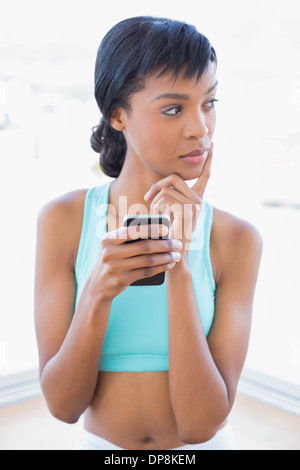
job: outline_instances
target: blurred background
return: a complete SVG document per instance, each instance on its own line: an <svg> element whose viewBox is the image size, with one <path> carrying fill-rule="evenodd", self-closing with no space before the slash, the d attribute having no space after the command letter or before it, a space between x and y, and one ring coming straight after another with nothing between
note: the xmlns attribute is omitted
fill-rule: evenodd
<svg viewBox="0 0 300 470"><path fill-rule="evenodd" d="M1 211L0 258L0 449L18 447L17 441L9 441L9 428L13 431L14 407L40 396L37 368L38 363L33 314L33 293L37 213L47 201L74 189L99 185L110 179L99 171L97 155L89 147L90 128L98 123L100 116L93 94L93 78L96 53L102 37L115 23L128 17L142 15L165 16L191 23L210 39L218 55L218 118L213 169L206 196L210 203L251 222L260 230L264 240L264 251L255 300L251 341L247 360L241 381L236 416L238 430L243 428L239 418L251 404L261 410L262 403L269 407L267 415L257 413L257 421L269 420L271 433L274 428L273 417L280 412L292 420L294 428L286 433L286 446L300 449L300 319L299 273L300 253L300 8L298 0L222 0L174 2L170 0L145 2L115 0L112 5L96 0L0 0L0 207ZM244 447L280 447L280 439L255 442L245 435ZM36 445L58 447L62 444L47 437ZM42 398L36 400L44 413Z"/></svg>

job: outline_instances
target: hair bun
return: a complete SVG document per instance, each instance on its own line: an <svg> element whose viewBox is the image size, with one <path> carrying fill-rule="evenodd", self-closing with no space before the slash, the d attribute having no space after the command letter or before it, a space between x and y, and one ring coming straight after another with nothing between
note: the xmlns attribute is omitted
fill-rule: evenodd
<svg viewBox="0 0 300 470"><path fill-rule="evenodd" d="M125 138L122 132L119 132L114 129L102 118L99 125L92 128L92 134L90 140L91 147L95 152L100 154L100 166L102 171L107 175L111 177L116 177L120 174L125 158L127 146Z"/></svg>
<svg viewBox="0 0 300 470"><path fill-rule="evenodd" d="M93 150L97 153L101 153L101 151L103 147L104 139L103 132L103 128L102 124L99 125L92 128L92 134L90 140L90 144Z"/></svg>

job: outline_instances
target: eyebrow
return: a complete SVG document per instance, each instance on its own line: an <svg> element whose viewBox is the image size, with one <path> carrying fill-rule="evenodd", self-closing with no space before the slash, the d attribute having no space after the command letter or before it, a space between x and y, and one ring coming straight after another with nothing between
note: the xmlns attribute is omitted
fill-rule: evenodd
<svg viewBox="0 0 300 470"><path fill-rule="evenodd" d="M157 100L166 98L173 99L187 100L189 99L189 95L184 94L170 93L167 93L160 95L154 99Z"/></svg>
<svg viewBox="0 0 300 470"><path fill-rule="evenodd" d="M216 82L212 87L207 90L206 95L212 92L218 85L218 81L216 81Z"/></svg>
<svg viewBox="0 0 300 470"><path fill-rule="evenodd" d="M167 93L160 95L154 99L156 100L154 101L161 99L172 99L187 100L191 97L189 95L185 94L170 93ZM213 91L217 86L218 85L218 81L216 81L216 83L211 87L207 90L206 95L207 95Z"/></svg>

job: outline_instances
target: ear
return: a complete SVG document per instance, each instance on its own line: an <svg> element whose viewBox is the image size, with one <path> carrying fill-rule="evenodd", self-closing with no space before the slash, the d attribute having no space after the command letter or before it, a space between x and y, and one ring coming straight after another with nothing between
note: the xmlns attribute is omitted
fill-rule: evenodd
<svg viewBox="0 0 300 470"><path fill-rule="evenodd" d="M117 108L113 110L110 117L110 125L116 130L121 132L124 130L125 126L124 122L123 109L121 108Z"/></svg>

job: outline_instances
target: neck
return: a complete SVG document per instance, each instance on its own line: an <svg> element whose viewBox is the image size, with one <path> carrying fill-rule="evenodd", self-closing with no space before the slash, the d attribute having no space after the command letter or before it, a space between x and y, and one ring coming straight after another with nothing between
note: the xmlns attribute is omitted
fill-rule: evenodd
<svg viewBox="0 0 300 470"><path fill-rule="evenodd" d="M111 217L114 213L117 218L117 226L120 226L125 215L139 213L148 214L150 210L151 201L145 201L144 197L154 183L162 179L165 176L155 172L138 162L126 157L121 173L112 183L110 188L109 203L111 207Z"/></svg>

